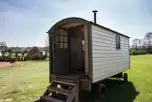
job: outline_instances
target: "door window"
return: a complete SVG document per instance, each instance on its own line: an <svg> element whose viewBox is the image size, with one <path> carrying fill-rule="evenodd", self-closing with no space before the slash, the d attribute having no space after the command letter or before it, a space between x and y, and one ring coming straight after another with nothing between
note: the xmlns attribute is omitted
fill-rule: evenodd
<svg viewBox="0 0 152 102"><path fill-rule="evenodd" d="M82 40L81 45L81 50L83 53L85 48L84 47L84 40Z"/></svg>
<svg viewBox="0 0 152 102"><path fill-rule="evenodd" d="M67 49L68 47L68 35L66 31L62 29L58 29L56 33L56 47L58 48Z"/></svg>

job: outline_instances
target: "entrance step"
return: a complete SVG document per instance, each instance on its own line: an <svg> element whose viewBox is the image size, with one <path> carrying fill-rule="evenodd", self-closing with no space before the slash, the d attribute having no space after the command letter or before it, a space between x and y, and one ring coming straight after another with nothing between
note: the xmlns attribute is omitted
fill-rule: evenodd
<svg viewBox="0 0 152 102"><path fill-rule="evenodd" d="M42 97L40 98L40 102L79 102L79 80L74 80L62 78L57 78L53 80L52 81L52 82L45 92L44 93ZM60 87L57 86L60 85Z"/></svg>
<svg viewBox="0 0 152 102"><path fill-rule="evenodd" d="M41 97L41 102L65 102L63 101L58 99L48 96L45 95Z"/></svg>
<svg viewBox="0 0 152 102"><path fill-rule="evenodd" d="M52 87L47 90L55 92L62 94L67 95L69 95L71 91L66 89L56 87Z"/></svg>

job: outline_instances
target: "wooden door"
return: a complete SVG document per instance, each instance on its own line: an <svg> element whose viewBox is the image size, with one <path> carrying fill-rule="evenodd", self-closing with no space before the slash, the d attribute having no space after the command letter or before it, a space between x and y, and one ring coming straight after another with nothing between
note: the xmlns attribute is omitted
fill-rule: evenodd
<svg viewBox="0 0 152 102"><path fill-rule="evenodd" d="M69 46L68 35L67 31L66 31L62 29L57 29L55 32L54 37L55 35L54 40L54 45L55 43L54 48L54 62L53 60L54 66L54 71L55 75L61 75L69 73Z"/></svg>

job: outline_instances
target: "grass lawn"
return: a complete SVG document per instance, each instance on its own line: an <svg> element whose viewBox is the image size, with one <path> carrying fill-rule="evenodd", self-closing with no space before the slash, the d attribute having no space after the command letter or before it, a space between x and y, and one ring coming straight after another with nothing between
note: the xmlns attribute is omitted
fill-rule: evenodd
<svg viewBox="0 0 152 102"><path fill-rule="evenodd" d="M49 73L48 72L49 70L48 61L38 61L36 62L20 62L24 65L22 66L6 68L1 68L0 71L0 102L31 102L38 98L40 96L41 96L44 91L48 85L48 77ZM129 82L127 83L121 83L121 81L113 80L106 80L105 83L109 83L107 85L108 89L106 94L104 98L100 99L97 98L93 96L90 97L89 100L95 102L134 102L152 102L152 55L144 55L140 56L131 56L131 69L127 71L129 78Z"/></svg>
<svg viewBox="0 0 152 102"><path fill-rule="evenodd" d="M47 86L48 85L49 65L48 61L40 61L34 62L35 61L31 62L20 62L24 65L19 67L1 68L0 71L0 102L10 101L13 102L31 102L33 101L43 93Z"/></svg>
<svg viewBox="0 0 152 102"><path fill-rule="evenodd" d="M127 71L129 78L129 83L124 83L123 85L120 81L116 81L112 80L109 82L108 83L107 88L108 86L108 91L105 95L104 102L152 102L152 55L141 55L137 56L131 56L131 69ZM98 101L96 102L100 102L102 101Z"/></svg>

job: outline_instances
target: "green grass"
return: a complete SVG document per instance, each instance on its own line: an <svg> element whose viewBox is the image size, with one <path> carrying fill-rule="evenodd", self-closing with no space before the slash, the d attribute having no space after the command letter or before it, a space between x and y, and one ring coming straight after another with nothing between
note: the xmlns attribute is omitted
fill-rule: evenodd
<svg viewBox="0 0 152 102"><path fill-rule="evenodd" d="M140 56L132 56L131 59L131 70L128 71L129 76L129 80L132 81L133 84L136 89L139 93L140 94L136 97L135 102L152 102L152 55L144 55Z"/></svg>
<svg viewBox="0 0 152 102"><path fill-rule="evenodd" d="M122 85L121 81L115 80L107 80L108 85L107 83L108 90L106 94L105 93L105 98L103 98L104 102L152 102L152 55L141 55L137 56L131 56L131 69L127 71L129 78L129 83L123 83ZM95 102L101 102L99 100Z"/></svg>
<svg viewBox="0 0 152 102"><path fill-rule="evenodd" d="M10 101L13 102L31 102L38 98L38 97L42 95L49 83L48 82L49 70L48 61L41 61L33 62L35 61L31 62L20 62L24 65L23 66L13 67L0 69L0 102ZM131 56L131 69L127 71L129 78L129 82L127 83L122 83L122 81L114 80L106 80L105 83L107 83L108 90L107 91L104 98L101 99L93 96L92 94L90 98L87 98L92 102L134 102L152 102L152 55L141 55L139 56Z"/></svg>
<svg viewBox="0 0 152 102"><path fill-rule="evenodd" d="M48 84L49 69L48 63L49 65L48 61L40 61L36 62L32 61L34 62L20 62L24 65L20 67L13 67L0 69L0 102L3 102L12 100L12 102L31 102L33 101L41 95L43 95L42 94L46 88Z"/></svg>

